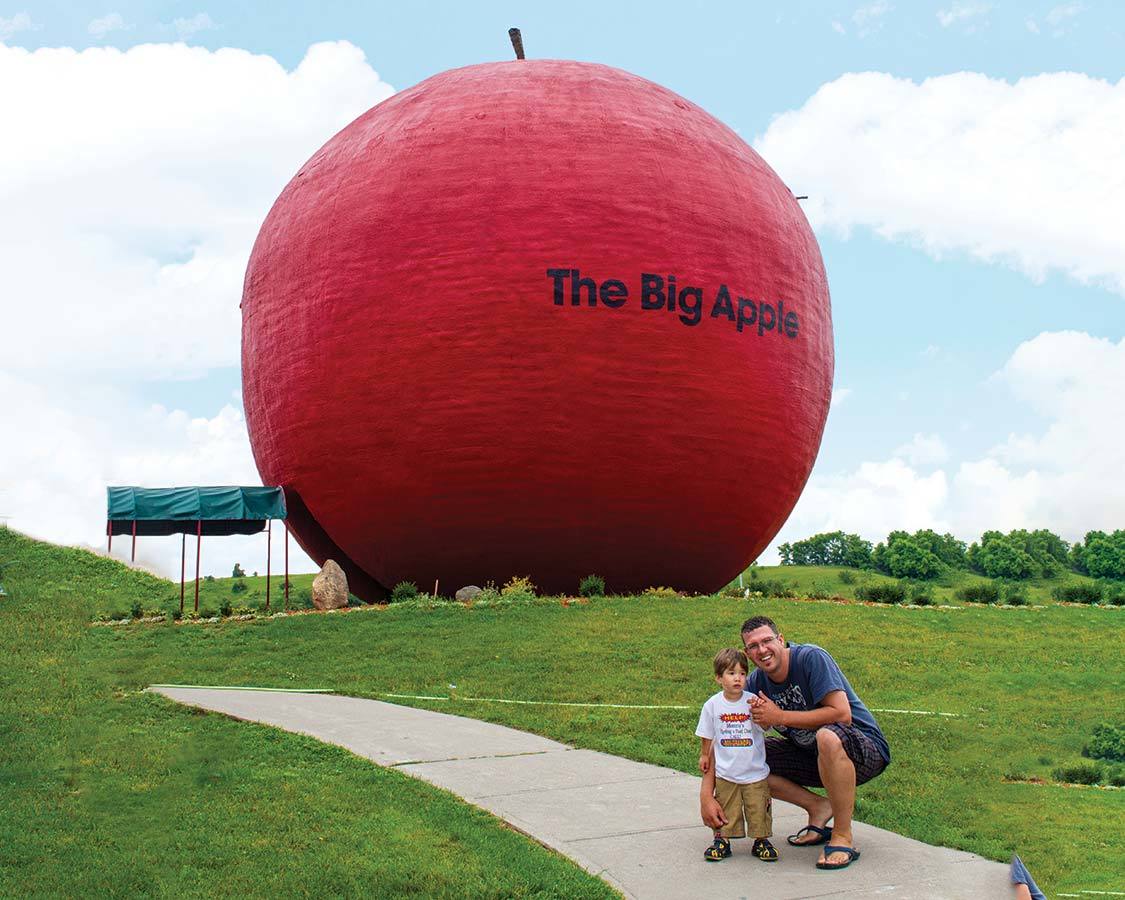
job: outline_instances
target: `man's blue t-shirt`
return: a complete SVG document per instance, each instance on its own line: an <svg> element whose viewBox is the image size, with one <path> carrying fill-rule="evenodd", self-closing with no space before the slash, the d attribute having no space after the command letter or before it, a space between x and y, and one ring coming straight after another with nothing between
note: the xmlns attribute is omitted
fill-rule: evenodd
<svg viewBox="0 0 1125 900"><path fill-rule="evenodd" d="M773 682L759 669L755 669L747 676L746 691L756 694L761 690L782 709L804 711L818 708L822 699L831 691L844 691L851 707L852 724L875 741L885 761L890 762L889 746L874 717L854 691L831 655L821 647L810 644L789 644L790 655L787 680L780 683ZM800 729L777 726L776 730L797 745L803 747L815 747L815 730Z"/></svg>

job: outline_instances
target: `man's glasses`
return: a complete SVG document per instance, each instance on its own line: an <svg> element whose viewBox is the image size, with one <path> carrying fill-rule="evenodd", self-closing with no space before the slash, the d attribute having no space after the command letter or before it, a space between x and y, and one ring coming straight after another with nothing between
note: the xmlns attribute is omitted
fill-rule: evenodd
<svg viewBox="0 0 1125 900"><path fill-rule="evenodd" d="M774 643L778 640L777 636L772 636L759 642L748 644L745 645L745 650L749 655L763 649L770 644Z"/></svg>

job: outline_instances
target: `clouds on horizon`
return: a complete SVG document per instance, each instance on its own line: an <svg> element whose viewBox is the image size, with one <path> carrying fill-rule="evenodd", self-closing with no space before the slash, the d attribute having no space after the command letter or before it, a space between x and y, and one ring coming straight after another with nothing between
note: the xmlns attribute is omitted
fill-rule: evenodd
<svg viewBox="0 0 1125 900"><path fill-rule="evenodd" d="M852 471L823 474L814 472L798 504L773 546L824 531L846 530L873 541L883 540L891 529L933 528L971 542L986 529L1049 528L1072 542L1091 529L1114 530L1125 526L1120 514L1125 507L1125 421L1118 413L1125 381L1125 338L1115 342L1079 332L1046 332L1020 344L992 378L1008 390L1013 401L1039 414L1046 424L1038 434L1013 434L978 458L955 461L941 436L916 434L883 460L862 463ZM762 560L774 562L777 554L771 549Z"/></svg>

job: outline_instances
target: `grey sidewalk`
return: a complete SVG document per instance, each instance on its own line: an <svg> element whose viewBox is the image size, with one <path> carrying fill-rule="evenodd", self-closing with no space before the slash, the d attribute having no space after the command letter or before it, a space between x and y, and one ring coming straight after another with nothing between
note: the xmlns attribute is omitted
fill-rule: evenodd
<svg viewBox="0 0 1125 900"><path fill-rule="evenodd" d="M845 871L827 872L814 869L818 850L789 848L782 837L806 823L801 809L783 803L774 804L774 828L781 861L766 865L749 856L747 842L735 842L735 856L715 865L701 859L710 834L698 819L699 778L672 770L568 746L545 738L477 720L375 701L333 695L159 687L150 689L182 703L316 737L444 788L491 812L610 883L630 898L744 898L885 897L900 900L990 900L1013 897L1005 866L968 853L931 846L858 822L854 833L862 858Z"/></svg>

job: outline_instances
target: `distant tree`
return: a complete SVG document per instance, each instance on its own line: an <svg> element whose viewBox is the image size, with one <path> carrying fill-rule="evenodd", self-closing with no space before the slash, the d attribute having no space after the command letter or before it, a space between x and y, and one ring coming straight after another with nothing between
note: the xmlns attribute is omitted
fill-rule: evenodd
<svg viewBox="0 0 1125 900"><path fill-rule="evenodd" d="M938 558L945 565L952 568L963 568L967 567L966 554L966 544L949 533L940 535L931 529L924 529L915 532L910 538L917 546L928 551Z"/></svg>
<svg viewBox="0 0 1125 900"><path fill-rule="evenodd" d="M238 562L236 562L233 567L232 576L234 578L241 578L245 577L245 571L243 570Z"/></svg>
<svg viewBox="0 0 1125 900"><path fill-rule="evenodd" d="M842 530L814 535L801 541L779 545L778 549L782 565L831 566L844 566L865 568L870 565L871 543L854 534L845 534Z"/></svg>
<svg viewBox="0 0 1125 900"><path fill-rule="evenodd" d="M1085 572L1094 578L1125 579L1125 530L1119 530L1107 535L1103 532L1091 532L1086 535L1082 556Z"/></svg>
<svg viewBox="0 0 1125 900"><path fill-rule="evenodd" d="M940 576L946 567L938 556L922 546L911 537L900 537L888 546L885 553L885 560L889 573L897 578L931 579Z"/></svg>
<svg viewBox="0 0 1125 900"><path fill-rule="evenodd" d="M1033 576L1037 569L1034 559L1014 542L1002 536L990 539L987 543L982 544L979 557L984 574L991 578L1025 579Z"/></svg>

